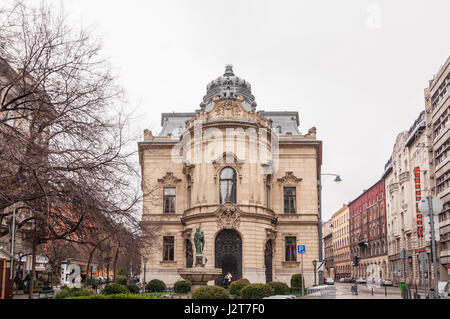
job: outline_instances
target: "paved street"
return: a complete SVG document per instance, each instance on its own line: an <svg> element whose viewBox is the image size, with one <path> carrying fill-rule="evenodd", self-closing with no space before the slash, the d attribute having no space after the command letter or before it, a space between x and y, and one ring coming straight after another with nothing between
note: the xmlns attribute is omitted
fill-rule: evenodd
<svg viewBox="0 0 450 319"><path fill-rule="evenodd" d="M351 286L355 284L345 283L336 283L336 299L401 299L400 291L400 287L386 287L386 292L387 296L385 296L385 287L378 288L374 288L374 294L372 297L372 291L368 289L367 284L362 284L358 285L358 295L352 295L351 290ZM421 295L421 299L424 299L423 290L418 289L418 294ZM411 287L411 293L413 294L415 291L415 287Z"/></svg>

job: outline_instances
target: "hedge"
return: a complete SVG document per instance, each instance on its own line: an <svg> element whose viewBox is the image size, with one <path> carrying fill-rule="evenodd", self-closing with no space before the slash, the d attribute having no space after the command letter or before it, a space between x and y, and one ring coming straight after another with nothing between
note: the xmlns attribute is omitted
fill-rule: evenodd
<svg viewBox="0 0 450 319"><path fill-rule="evenodd" d="M147 283L147 284L145 288L147 292L161 292L166 290L166 286L164 282L160 280L156 279L154 279Z"/></svg>
<svg viewBox="0 0 450 319"><path fill-rule="evenodd" d="M276 293L274 293L274 289L270 286L266 284L252 284L245 286L241 291L241 295L242 299L261 299L264 297L266 297L272 296Z"/></svg>
<svg viewBox="0 0 450 319"><path fill-rule="evenodd" d="M116 283L122 285L127 285L127 277L123 276L117 276L116 279Z"/></svg>
<svg viewBox="0 0 450 319"><path fill-rule="evenodd" d="M301 291L303 287L304 289L303 285L302 276L301 274L296 274L292 275L290 283L292 288L296 288L300 291Z"/></svg>
<svg viewBox="0 0 450 319"><path fill-rule="evenodd" d="M65 287L55 295L54 299L65 299L71 297L87 296L95 294L93 290L86 288L71 288Z"/></svg>
<svg viewBox="0 0 450 319"><path fill-rule="evenodd" d="M290 293L290 288L285 283L277 282L269 282L268 284L274 291L275 295L286 295Z"/></svg>
<svg viewBox="0 0 450 319"><path fill-rule="evenodd" d="M250 284L249 280L244 278L242 278L231 283L229 287L229 291L231 295L235 295L240 296L242 288Z"/></svg>
<svg viewBox="0 0 450 319"><path fill-rule="evenodd" d="M139 294L140 291L139 286L138 286L135 284L129 284L126 286L129 291L133 294Z"/></svg>
<svg viewBox="0 0 450 319"><path fill-rule="evenodd" d="M130 292L126 286L114 283L113 283L105 286L102 292L103 295L124 294L129 294Z"/></svg>
<svg viewBox="0 0 450 319"><path fill-rule="evenodd" d="M226 289L218 286L206 286L204 287L197 288L192 294L191 297L193 299L230 299L230 295Z"/></svg>
<svg viewBox="0 0 450 319"><path fill-rule="evenodd" d="M181 281L177 281L174 285L174 291L177 293L187 293L190 291L191 287L191 282L182 280Z"/></svg>
<svg viewBox="0 0 450 319"><path fill-rule="evenodd" d="M157 297L153 296L144 296L133 294L128 294L121 294L101 295L93 295L87 296L73 297L67 299L158 299Z"/></svg>

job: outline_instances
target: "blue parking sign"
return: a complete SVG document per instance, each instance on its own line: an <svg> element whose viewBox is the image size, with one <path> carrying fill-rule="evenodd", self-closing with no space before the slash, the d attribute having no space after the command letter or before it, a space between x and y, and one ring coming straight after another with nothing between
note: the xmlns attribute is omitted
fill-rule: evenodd
<svg viewBox="0 0 450 319"><path fill-rule="evenodd" d="M299 245L297 246L298 250L298 253L301 254L305 253L306 247L305 249L305 245Z"/></svg>

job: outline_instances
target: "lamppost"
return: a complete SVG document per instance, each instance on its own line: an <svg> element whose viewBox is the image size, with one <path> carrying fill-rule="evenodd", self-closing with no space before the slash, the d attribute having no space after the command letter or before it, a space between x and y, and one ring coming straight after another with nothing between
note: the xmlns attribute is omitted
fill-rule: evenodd
<svg viewBox="0 0 450 319"><path fill-rule="evenodd" d="M313 260L313 263L312 261L314 268L314 287L317 286L316 281L316 270L317 260Z"/></svg>
<svg viewBox="0 0 450 319"><path fill-rule="evenodd" d="M319 262L322 263L323 261L323 241L322 220L322 198L321 194L322 186L321 177L326 175L329 176L334 176L336 177L334 181L337 182L341 182L342 180L338 174L334 174L324 173L325 174L320 174L319 181L318 179L319 200L319 217L318 215L319 223ZM323 271L319 271L319 284L320 286L323 282Z"/></svg>

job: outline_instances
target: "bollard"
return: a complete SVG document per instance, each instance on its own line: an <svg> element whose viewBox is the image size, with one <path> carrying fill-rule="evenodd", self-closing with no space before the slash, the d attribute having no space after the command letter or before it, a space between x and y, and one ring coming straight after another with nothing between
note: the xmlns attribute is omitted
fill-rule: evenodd
<svg viewBox="0 0 450 319"><path fill-rule="evenodd" d="M372 297L374 294L374 290L372 286Z"/></svg>
<svg viewBox="0 0 450 319"><path fill-rule="evenodd" d="M387 286L385 284L385 296L387 296Z"/></svg>

